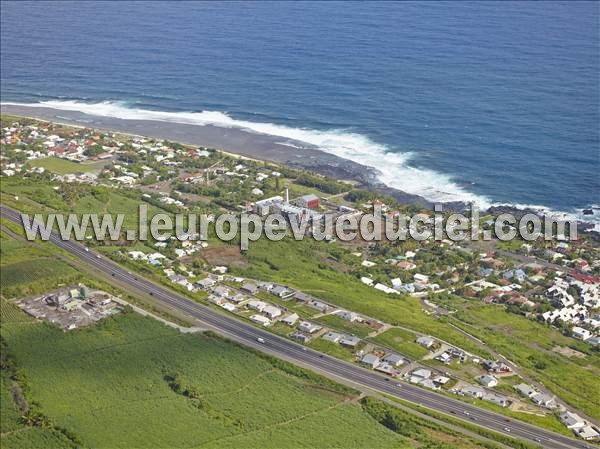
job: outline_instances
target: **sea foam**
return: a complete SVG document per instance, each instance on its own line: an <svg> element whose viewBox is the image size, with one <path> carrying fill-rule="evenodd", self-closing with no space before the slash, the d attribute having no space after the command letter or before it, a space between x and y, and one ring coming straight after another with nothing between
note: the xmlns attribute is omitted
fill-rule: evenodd
<svg viewBox="0 0 600 449"><path fill-rule="evenodd" d="M451 202L456 201L474 203L482 210L492 206L510 206L522 209L529 208L545 214L553 215L561 218L576 219L594 223L596 229L600 231L600 218L581 215L577 212L554 211L542 205L512 204L498 203L487 197L470 192L455 182L451 176L427 169L411 166L410 161L413 154L409 152L400 153L392 152L384 145L375 142L367 136L346 130L334 129L325 131L303 128L297 128L271 123L266 123L238 120L221 111L177 112L161 111L135 108L121 102L111 102L87 103L78 101L50 100L31 104L15 103L2 103L30 107L44 107L67 111L74 111L92 115L128 120L150 120L195 125L210 125L231 128L237 128L256 133L269 135L306 143L316 147L323 151L375 169L379 172L381 181L388 186L412 194L419 195L432 202ZM287 145L294 144L282 142Z"/></svg>

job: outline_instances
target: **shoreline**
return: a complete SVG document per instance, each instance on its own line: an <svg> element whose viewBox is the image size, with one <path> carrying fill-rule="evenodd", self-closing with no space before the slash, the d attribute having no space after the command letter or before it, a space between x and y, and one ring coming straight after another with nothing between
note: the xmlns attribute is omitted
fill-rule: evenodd
<svg viewBox="0 0 600 449"><path fill-rule="evenodd" d="M433 208L433 203L418 195L408 193L387 186L378 179L378 170L325 152L306 142L265 134L233 127L229 128L212 125L196 125L173 122L141 119L124 119L100 116L46 107L32 107L17 105L0 104L0 113L86 128L94 128L136 136L163 139L184 144L214 148L224 152L253 159L268 161L296 168L309 170L335 179L351 181L357 183L357 187L364 187L393 197L399 202L405 204L418 204L428 208ZM443 203L452 209L461 210L468 205L463 202Z"/></svg>
<svg viewBox="0 0 600 449"><path fill-rule="evenodd" d="M311 171L340 180L352 181L358 188L365 188L392 197L401 204L416 204L432 210L434 203L419 195L411 194L386 185L379 180L377 169L325 152L306 142L257 132L235 127L225 127L207 124L203 125L144 119L126 119L102 116L48 107L6 104L0 104L0 110L2 114L18 116L83 128L92 128L139 137L147 137L167 140L184 144L214 148L232 155L271 162ZM528 213L533 213L539 216L550 215L532 208L521 208L510 205L493 205L489 208L480 210L480 214L495 211L512 214L518 217ZM460 212L468 208L468 203L460 201L442 203L445 209ZM594 232L594 223L577 219L579 231Z"/></svg>

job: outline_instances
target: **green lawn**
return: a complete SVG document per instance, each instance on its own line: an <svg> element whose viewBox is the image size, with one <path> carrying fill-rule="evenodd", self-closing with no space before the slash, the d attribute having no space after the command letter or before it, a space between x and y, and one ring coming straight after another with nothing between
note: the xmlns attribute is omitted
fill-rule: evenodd
<svg viewBox="0 0 600 449"><path fill-rule="evenodd" d="M34 167L43 167L47 170L54 173L63 175L63 174L87 172L91 172L96 173L100 171L102 167L107 162L84 162L80 163L60 158L50 157L48 158L36 159L29 162L30 165Z"/></svg>

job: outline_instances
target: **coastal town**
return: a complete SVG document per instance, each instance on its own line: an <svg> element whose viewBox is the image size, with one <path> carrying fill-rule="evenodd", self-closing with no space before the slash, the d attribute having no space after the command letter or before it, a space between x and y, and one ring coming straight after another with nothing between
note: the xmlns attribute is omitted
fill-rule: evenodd
<svg viewBox="0 0 600 449"><path fill-rule="evenodd" d="M533 375L535 369L542 370L543 360L532 360L533 369L481 341L486 332L477 333L475 314L501 314L506 321L514 318L560 335L561 344L548 349L561 357L578 361L597 354L600 347L600 245L593 235L583 235L578 240L458 242L445 238L439 241L373 242L340 242L329 235L315 254L313 270L333 270L350 275L367 303L371 295L385 305L417 304L419 313L456 330L468 348L428 331L406 325L382 312L368 314L369 306L354 311L351 301L336 301L311 284L310 275L291 275L291 282L278 281L278 261L267 251L252 259L233 245L225 245L213 236L187 235L178 239L110 243L87 238L86 246L127 267L211 307L303 345L379 373L401 386L405 382L468 402L475 402L518 418L520 414L555 418L581 440L599 441L599 424ZM389 215L403 211L432 213L417 205L404 204L349 183L277 164L245 158L214 149L35 120L2 117L0 166L3 203L15 206L34 203L79 214L108 205L106 212L145 203L155 212L252 213L262 217L275 212L288 218L305 217L316 227L326 215L337 221L348 216L360 217L377 207ZM55 323L64 330L73 330L118 313L122 306L110 295L78 286L20 302L20 307L32 316ZM480 218L483 230L494 217L490 213ZM253 260L268 268L252 270ZM461 417L477 423L478 416L467 415ZM294 242L294 248L301 248L309 242Z"/></svg>

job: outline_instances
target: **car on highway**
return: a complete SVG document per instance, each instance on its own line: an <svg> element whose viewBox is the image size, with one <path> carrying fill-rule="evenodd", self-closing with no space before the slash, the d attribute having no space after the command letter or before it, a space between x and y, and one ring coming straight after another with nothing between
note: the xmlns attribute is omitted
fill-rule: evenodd
<svg viewBox="0 0 600 449"><path fill-rule="evenodd" d="M263 338L259 337L257 339L258 342L264 344L265 342L265 340Z"/></svg>
<svg viewBox="0 0 600 449"><path fill-rule="evenodd" d="M83 249L87 252L89 252L89 248L88 249L87 247Z"/></svg>

